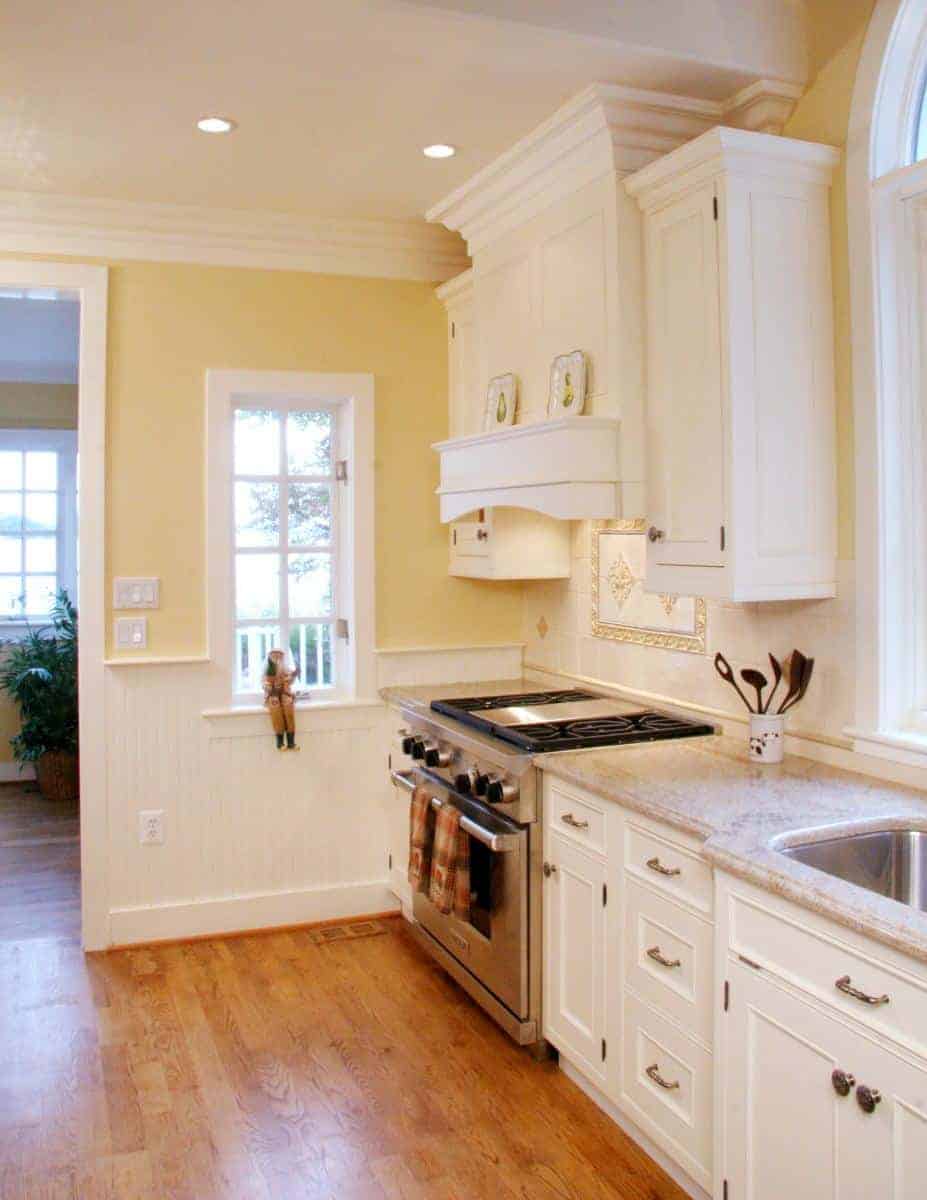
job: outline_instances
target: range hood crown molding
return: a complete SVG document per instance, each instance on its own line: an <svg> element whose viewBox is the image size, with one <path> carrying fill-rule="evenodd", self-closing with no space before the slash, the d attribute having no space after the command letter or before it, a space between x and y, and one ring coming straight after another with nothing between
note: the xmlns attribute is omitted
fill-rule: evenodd
<svg viewBox="0 0 927 1200"><path fill-rule="evenodd" d="M426 219L462 233L471 254L532 213L609 172L622 175L636 171L723 122L778 133L802 92L800 86L779 81L758 80L723 102L600 83L589 85L513 146L426 212Z"/></svg>

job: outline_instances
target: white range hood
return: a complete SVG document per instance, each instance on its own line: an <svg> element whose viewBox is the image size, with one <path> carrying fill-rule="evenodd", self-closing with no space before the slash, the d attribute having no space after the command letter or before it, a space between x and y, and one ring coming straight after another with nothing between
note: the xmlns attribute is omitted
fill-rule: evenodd
<svg viewBox="0 0 927 1200"><path fill-rule="evenodd" d="M619 421L613 417L573 416L521 425L437 443L432 447L440 455L440 517L445 523L482 508L511 507L530 509L563 520L616 517L619 510L617 467L619 460Z"/></svg>

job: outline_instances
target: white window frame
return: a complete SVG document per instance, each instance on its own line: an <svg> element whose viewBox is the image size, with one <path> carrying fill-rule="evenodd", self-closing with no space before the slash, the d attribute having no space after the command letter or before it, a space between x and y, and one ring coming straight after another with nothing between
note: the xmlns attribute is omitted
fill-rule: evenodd
<svg viewBox="0 0 927 1200"><path fill-rule="evenodd" d="M77 517L77 430L13 428L0 428L0 451L56 451L59 455L59 470L57 483L58 513L56 536L56 589L65 588L73 604L78 604L77 579L78 522ZM50 615L26 613L21 617L0 619L0 638L13 639L23 635L27 627L37 628L50 624Z"/></svg>
<svg viewBox="0 0 927 1200"><path fill-rule="evenodd" d="M348 621L348 639L335 639L337 658L335 687L312 691L308 702L321 704L367 702L375 699L374 504L374 381L371 375L300 373L296 372L208 370L206 374L207 530L207 572L208 656L222 670L225 694L231 707L251 707L261 699L257 694L234 692L236 629L234 606L235 591L233 413L238 408L307 409L325 407L336 412L337 448L335 458L347 462L347 480L336 482L337 537L334 617Z"/></svg>
<svg viewBox="0 0 927 1200"><path fill-rule="evenodd" d="M927 0L877 0L857 72L848 134L847 181L852 318L856 460L857 688L855 725L847 731L859 752L927 767L927 515L924 510L927 482L924 406L927 395L927 364L921 364L915 323L923 290L913 240L923 235L925 210L921 199L927 192L927 162L912 163L927 66Z"/></svg>

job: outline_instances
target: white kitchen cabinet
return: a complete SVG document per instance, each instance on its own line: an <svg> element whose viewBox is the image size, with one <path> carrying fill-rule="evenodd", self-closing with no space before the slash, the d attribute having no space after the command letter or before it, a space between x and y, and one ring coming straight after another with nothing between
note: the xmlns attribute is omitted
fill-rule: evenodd
<svg viewBox="0 0 927 1200"><path fill-rule="evenodd" d="M729 1200L747 1196L762 1200L788 1195L795 1200L912 1200L923 1195L927 1166L927 1059L922 1052L927 1004L927 974L922 965L860 935L750 885L721 875L718 879L718 912L723 913L720 962L728 1004L718 1013L719 1077L719 1193L726 1183ZM871 1112L864 1110L865 1088L879 1096ZM835 1071L851 1077L842 1094ZM850 983L870 1001L843 990Z"/></svg>
<svg viewBox="0 0 927 1200"><path fill-rule="evenodd" d="M836 547L836 496L832 305L828 192L838 153L830 147L718 126L624 180L644 212L647 380L646 416L648 553L646 587L650 591L752 601L835 595Z"/></svg>
<svg viewBox="0 0 927 1200"><path fill-rule="evenodd" d="M605 921L607 870L604 860L581 849L559 833L545 830L544 959L543 1005L545 1036L600 1085L606 1081L606 944Z"/></svg>
<svg viewBox="0 0 927 1200"><path fill-rule="evenodd" d="M571 571L571 527L569 522L559 521L529 510L497 507L477 510L450 525L450 575L495 580L569 578Z"/></svg>
<svg viewBox="0 0 927 1200"><path fill-rule="evenodd" d="M468 270L439 287L437 293L447 311L448 361L448 415L449 437L454 438L478 432L482 428L476 402L479 389L477 381L472 271Z"/></svg>
<svg viewBox="0 0 927 1200"><path fill-rule="evenodd" d="M780 983L747 965L732 962L729 969L730 1005L727 1017L724 1090L725 1171L728 1197L751 1197L755 1200L779 1200L785 1195L795 1200L914 1200L922 1196L927 1175L927 1069L873 1042L852 1024L787 991ZM862 1087L876 1090L880 1098L872 1112L864 1111L858 1100ZM836 1091L837 1072L853 1078L846 1096Z"/></svg>

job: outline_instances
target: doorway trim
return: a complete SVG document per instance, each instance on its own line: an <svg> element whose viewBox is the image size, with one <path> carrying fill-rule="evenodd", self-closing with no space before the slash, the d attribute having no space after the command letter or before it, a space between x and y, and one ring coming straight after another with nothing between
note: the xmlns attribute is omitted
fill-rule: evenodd
<svg viewBox="0 0 927 1200"><path fill-rule="evenodd" d="M80 824L82 945L86 951L105 949L109 942L108 814L104 656L105 632L105 521L106 351L108 268L61 262L0 260L0 285L7 287L44 287L77 292L80 303L78 390L78 449L80 465L79 529L89 535L81 540L78 600L80 627L79 670L80 716Z"/></svg>

